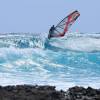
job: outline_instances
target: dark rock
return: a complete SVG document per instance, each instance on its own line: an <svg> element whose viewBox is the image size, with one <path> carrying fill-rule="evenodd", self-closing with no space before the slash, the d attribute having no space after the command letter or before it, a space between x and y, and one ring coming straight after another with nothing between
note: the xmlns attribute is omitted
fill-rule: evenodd
<svg viewBox="0 0 100 100"><path fill-rule="evenodd" d="M92 87L88 87L86 91L88 96L94 96L98 93L97 92L96 90L91 88Z"/></svg>
<svg viewBox="0 0 100 100"><path fill-rule="evenodd" d="M0 100L100 100L100 89L94 89L90 87L89 86L86 90L85 88L76 86L76 87L69 88L68 91L62 91L64 90L58 91L56 90L54 86L41 86L35 85L37 86L27 85L17 85L15 86L6 86L4 87L0 86Z"/></svg>

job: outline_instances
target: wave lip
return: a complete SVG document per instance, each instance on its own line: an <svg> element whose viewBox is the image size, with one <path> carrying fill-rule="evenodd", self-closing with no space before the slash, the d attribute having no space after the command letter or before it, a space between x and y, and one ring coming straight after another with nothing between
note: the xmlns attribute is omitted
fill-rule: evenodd
<svg viewBox="0 0 100 100"><path fill-rule="evenodd" d="M43 48L44 44L44 40L41 36L40 34L28 33L6 33L8 34L4 33L6 34L2 33L4 34L0 34L0 46L1 48L6 47L8 48L9 47L24 48L31 48L38 47Z"/></svg>

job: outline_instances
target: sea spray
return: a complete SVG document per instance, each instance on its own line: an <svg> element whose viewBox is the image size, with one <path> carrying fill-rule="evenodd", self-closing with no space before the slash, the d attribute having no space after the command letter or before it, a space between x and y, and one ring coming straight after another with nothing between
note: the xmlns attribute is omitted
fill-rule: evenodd
<svg viewBox="0 0 100 100"><path fill-rule="evenodd" d="M68 88L75 85L87 86L91 86L96 88L100 87L100 38L100 34L94 33L69 33L65 36L61 38L57 38L47 39L47 34L35 35L31 33L32 34L21 33L23 34L15 33L10 33L8 34L1 34L0 37L0 79L3 81L0 81L0 85L29 84L52 85L56 85L59 89L67 87Z"/></svg>

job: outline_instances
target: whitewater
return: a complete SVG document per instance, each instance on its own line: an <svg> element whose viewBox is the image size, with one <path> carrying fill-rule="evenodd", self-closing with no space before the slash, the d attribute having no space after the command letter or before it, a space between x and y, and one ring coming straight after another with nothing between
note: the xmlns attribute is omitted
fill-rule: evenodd
<svg viewBox="0 0 100 100"><path fill-rule="evenodd" d="M40 85L52 85L57 87L57 89L66 89L70 87L78 85L79 86L85 86L83 87L91 86L95 88L100 88L100 33L79 33L75 32L73 33L67 33L64 37L60 38L53 38L49 40L48 41L47 36L49 34L43 33L39 34L29 33L1 33L0 36L0 85L6 86L4 85L28 84L35 85L37 84Z"/></svg>

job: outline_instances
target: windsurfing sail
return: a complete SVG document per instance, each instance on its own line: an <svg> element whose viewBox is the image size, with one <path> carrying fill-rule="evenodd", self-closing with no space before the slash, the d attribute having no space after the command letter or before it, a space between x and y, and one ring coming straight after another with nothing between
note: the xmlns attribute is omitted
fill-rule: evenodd
<svg viewBox="0 0 100 100"><path fill-rule="evenodd" d="M58 23L56 27L55 28L53 24L53 28L52 26L51 29L49 31L49 35L48 36L49 38L56 37L60 37L64 36L66 32L67 32L70 27L76 20L80 15L80 14L77 10L73 12L66 17L60 22Z"/></svg>

